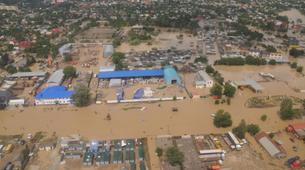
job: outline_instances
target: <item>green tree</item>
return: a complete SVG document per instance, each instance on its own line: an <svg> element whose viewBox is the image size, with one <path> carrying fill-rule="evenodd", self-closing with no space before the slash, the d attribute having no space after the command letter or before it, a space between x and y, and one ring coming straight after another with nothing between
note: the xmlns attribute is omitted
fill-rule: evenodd
<svg viewBox="0 0 305 170"><path fill-rule="evenodd" d="M68 62L72 61L72 56L70 55L65 55L64 58L64 62Z"/></svg>
<svg viewBox="0 0 305 170"><path fill-rule="evenodd" d="M155 153L156 151L157 156L160 158L163 154L163 149L159 147L157 147Z"/></svg>
<svg viewBox="0 0 305 170"><path fill-rule="evenodd" d="M237 89L228 82L226 82L224 86L224 95L228 97L233 97L235 94L236 90Z"/></svg>
<svg viewBox="0 0 305 170"><path fill-rule="evenodd" d="M66 78L75 77L76 73L76 68L72 66L66 66L63 71L64 74Z"/></svg>
<svg viewBox="0 0 305 170"><path fill-rule="evenodd" d="M304 50L299 50L295 48L292 48L289 52L290 55L294 57L299 57L304 55Z"/></svg>
<svg viewBox="0 0 305 170"><path fill-rule="evenodd" d="M123 59L125 58L125 54L124 53L116 52L112 55L112 61L115 65L117 70L121 70L124 66L123 65Z"/></svg>
<svg viewBox="0 0 305 170"><path fill-rule="evenodd" d="M290 67L293 68L297 68L297 66L298 66L296 62L292 62L294 63L290 64Z"/></svg>
<svg viewBox="0 0 305 170"><path fill-rule="evenodd" d="M17 72L17 68L14 66L10 64L11 65L7 65L6 69L8 73L13 74Z"/></svg>
<svg viewBox="0 0 305 170"><path fill-rule="evenodd" d="M221 97L222 96L222 92L223 90L222 86L221 86L217 83L216 82L210 90L211 95Z"/></svg>
<svg viewBox="0 0 305 170"><path fill-rule="evenodd" d="M170 164L170 165L174 166L179 165L181 168L184 161L184 154L176 147L171 147L167 149L166 154L167 159Z"/></svg>
<svg viewBox="0 0 305 170"><path fill-rule="evenodd" d="M268 64L271 65L276 65L276 60L272 59L271 59Z"/></svg>
<svg viewBox="0 0 305 170"><path fill-rule="evenodd" d="M296 69L297 72L302 73L303 71L303 67L302 66L298 66Z"/></svg>
<svg viewBox="0 0 305 170"><path fill-rule="evenodd" d="M224 112L224 110L219 110L215 115L213 122L216 127L218 128L223 127L223 128L230 127L232 124L231 116L228 112Z"/></svg>
<svg viewBox="0 0 305 170"><path fill-rule="evenodd" d="M205 73L211 74L215 72L214 68L210 65L208 65L205 70L207 72Z"/></svg>
<svg viewBox="0 0 305 170"><path fill-rule="evenodd" d="M295 113L293 109L293 103L292 99L286 98L281 102L280 109L280 115L281 119L286 120L293 119L295 115Z"/></svg>
<svg viewBox="0 0 305 170"><path fill-rule="evenodd" d="M232 129L232 131L235 135L241 139L245 138L245 133L247 132L247 128L245 120L242 119L238 126Z"/></svg>
<svg viewBox="0 0 305 170"><path fill-rule="evenodd" d="M89 88L83 85L78 86L75 90L75 93L73 94L72 99L75 105L79 107L88 106L90 103L90 98L91 96Z"/></svg>
<svg viewBox="0 0 305 170"><path fill-rule="evenodd" d="M256 124L250 124L248 125L247 126L247 131L250 135L254 136L255 135L260 131L260 127Z"/></svg>

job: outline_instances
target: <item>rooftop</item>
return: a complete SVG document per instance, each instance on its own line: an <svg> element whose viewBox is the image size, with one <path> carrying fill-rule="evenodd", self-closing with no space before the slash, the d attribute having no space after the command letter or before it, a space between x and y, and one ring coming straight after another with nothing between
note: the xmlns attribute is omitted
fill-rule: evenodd
<svg viewBox="0 0 305 170"><path fill-rule="evenodd" d="M128 78L145 77L163 77L164 75L164 73L162 69L154 69L152 70L129 70L113 71L101 72L97 74L97 77L101 79L105 79L120 78Z"/></svg>
<svg viewBox="0 0 305 170"><path fill-rule="evenodd" d="M14 74L8 76L6 77L11 78L26 77L44 77L46 74L46 72L41 71L37 71L35 72L18 72Z"/></svg>
<svg viewBox="0 0 305 170"><path fill-rule="evenodd" d="M48 87L44 89L34 97L39 100L48 99L57 99L70 98L74 93L74 91L68 91L66 87L64 86L51 86L53 87Z"/></svg>

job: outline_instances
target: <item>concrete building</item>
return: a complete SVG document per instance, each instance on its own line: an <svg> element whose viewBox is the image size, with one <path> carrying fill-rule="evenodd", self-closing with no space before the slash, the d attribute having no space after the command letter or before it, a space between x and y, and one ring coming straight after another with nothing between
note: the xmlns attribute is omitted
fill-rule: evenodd
<svg viewBox="0 0 305 170"><path fill-rule="evenodd" d="M72 100L71 98L74 93L74 91L68 91L66 87L62 86L52 86L44 89L35 96L35 105L44 105L63 104L71 104Z"/></svg>
<svg viewBox="0 0 305 170"><path fill-rule="evenodd" d="M213 86L214 82L212 78L204 71L200 70L202 71L200 71L196 74L194 83L196 88L203 88L207 87L209 88Z"/></svg>
<svg viewBox="0 0 305 170"><path fill-rule="evenodd" d="M29 79L33 77L46 77L47 73L48 72L39 71L35 71L37 72L18 72L14 74L7 76L7 78L15 79L18 78L29 78Z"/></svg>
<svg viewBox="0 0 305 170"><path fill-rule="evenodd" d="M253 91L257 93L262 92L263 88L263 87L254 80L252 80L246 79L248 80L235 81L230 84L237 88L249 88L253 90Z"/></svg>
<svg viewBox="0 0 305 170"><path fill-rule="evenodd" d="M281 146L270 138L265 132L261 132L256 135L255 138L258 142L270 155L270 156L278 158L282 158L286 157L286 152L282 146Z"/></svg>

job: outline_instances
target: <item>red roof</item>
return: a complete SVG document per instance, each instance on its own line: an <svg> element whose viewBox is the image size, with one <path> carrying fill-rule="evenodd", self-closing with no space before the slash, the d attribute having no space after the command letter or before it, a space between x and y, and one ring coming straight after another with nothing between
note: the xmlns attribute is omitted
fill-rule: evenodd
<svg viewBox="0 0 305 170"><path fill-rule="evenodd" d="M31 42L29 41L23 41L19 42L19 47L22 48L30 48L31 46Z"/></svg>
<svg viewBox="0 0 305 170"><path fill-rule="evenodd" d="M288 125L291 126L294 130L301 129L305 129L305 122L303 123L298 123Z"/></svg>

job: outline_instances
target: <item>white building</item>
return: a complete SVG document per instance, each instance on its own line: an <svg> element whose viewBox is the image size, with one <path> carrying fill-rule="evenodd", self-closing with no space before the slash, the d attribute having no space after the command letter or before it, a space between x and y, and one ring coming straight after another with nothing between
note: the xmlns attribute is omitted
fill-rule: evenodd
<svg viewBox="0 0 305 170"><path fill-rule="evenodd" d="M198 72L195 77L195 81L194 83L196 88L205 88L205 87L209 88L213 86L214 82L213 79L204 71L202 70Z"/></svg>
<svg viewBox="0 0 305 170"><path fill-rule="evenodd" d="M269 60L274 60L279 63L285 63L289 62L288 57L283 55L280 53L270 53L268 57Z"/></svg>

